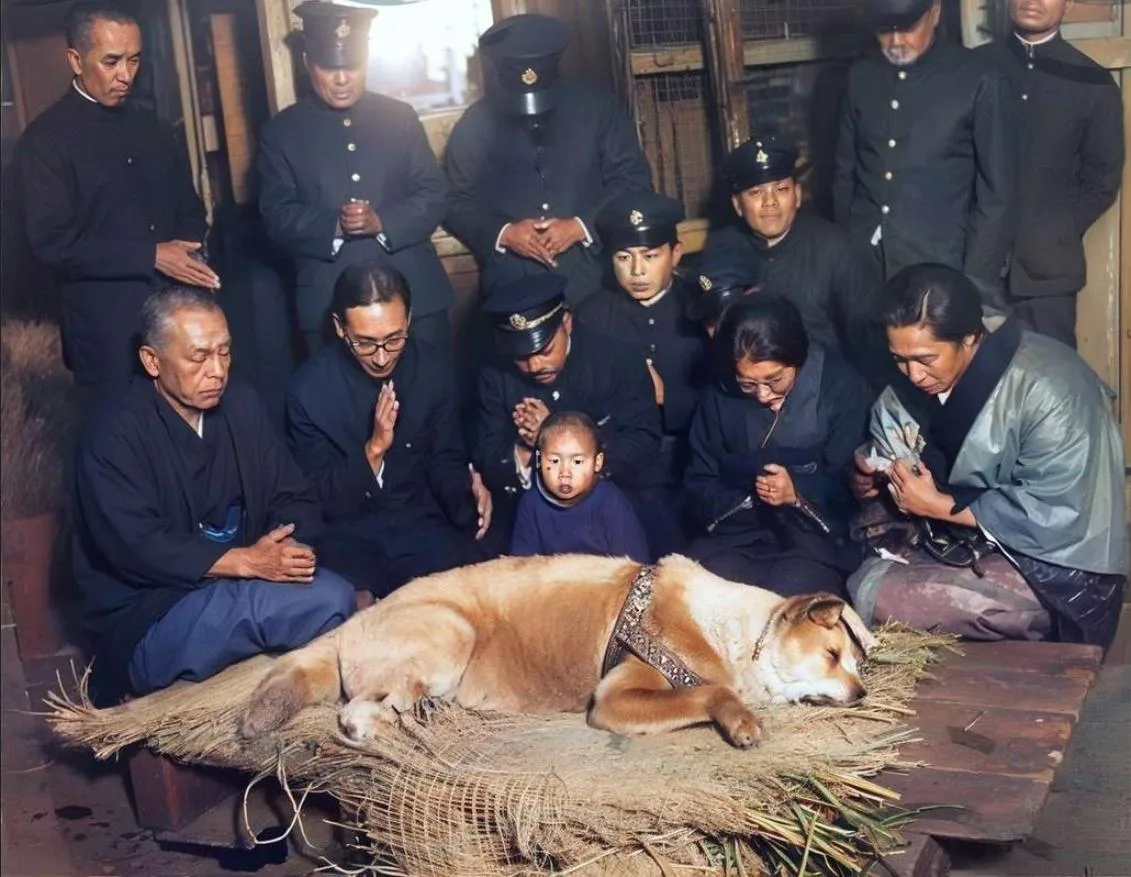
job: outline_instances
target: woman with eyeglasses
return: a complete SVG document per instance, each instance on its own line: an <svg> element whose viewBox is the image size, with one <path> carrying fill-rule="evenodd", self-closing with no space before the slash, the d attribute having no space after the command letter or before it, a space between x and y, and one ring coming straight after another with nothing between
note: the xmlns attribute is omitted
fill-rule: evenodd
<svg viewBox="0 0 1131 877"><path fill-rule="evenodd" d="M484 540L491 523L492 501L478 474L472 471L462 440L449 357L411 336L411 295L402 275L380 262L348 265L335 284L331 312L338 343L322 348L294 377L286 402L287 437L295 458L316 486L328 527L320 550L324 563L380 597L416 577L487 559Z"/></svg>
<svg viewBox="0 0 1131 877"><path fill-rule="evenodd" d="M711 571L727 579L764 587L786 596L819 591L843 592L844 579L860 560L846 533L853 505L847 482L854 452L864 436L870 398L866 387L845 361L816 344L811 344L796 306L782 297L757 294L734 303L725 311L711 344L719 381L704 394L690 430L691 460L684 480L702 533L687 552Z"/></svg>
<svg viewBox="0 0 1131 877"><path fill-rule="evenodd" d="M941 629L975 639L1048 639L1109 645L1118 622L1126 573L1126 529L1122 442L1110 408L1111 393L1070 347L1022 329L1015 318L985 317L977 288L963 273L942 265L923 264L902 270L888 284L884 319L889 349L904 378L881 393L871 416L871 442L857 453L851 487L864 505L860 529L872 551L847 584L857 609L866 620L899 620L916 627Z"/></svg>

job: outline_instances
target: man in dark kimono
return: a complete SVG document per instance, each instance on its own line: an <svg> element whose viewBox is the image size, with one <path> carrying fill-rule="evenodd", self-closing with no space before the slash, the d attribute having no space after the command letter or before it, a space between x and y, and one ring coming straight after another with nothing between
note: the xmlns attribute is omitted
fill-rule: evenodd
<svg viewBox="0 0 1131 877"><path fill-rule="evenodd" d="M31 124L18 143L13 177L17 182L29 245L35 257L55 272L62 296L62 332L65 360L91 405L125 383L136 370L139 316L146 297L171 280L218 290L219 278L199 258L207 228L204 210L194 188L183 147L154 115L131 105L128 98L141 61L142 37L134 18L105 4L76 3L66 17L67 61L75 76L65 95Z"/></svg>
<svg viewBox="0 0 1131 877"><path fill-rule="evenodd" d="M634 348L575 324L564 298L566 281L563 276L545 273L526 277L489 289L482 306L494 326L495 346L501 361L484 368L480 376L477 436L473 458L497 502L496 515L502 518L509 538L518 499L532 484L535 445L542 422L553 412L570 410L587 414L601 428L606 476L625 492L640 517L655 557L671 551L656 538L671 532L673 512L666 503L660 453L661 421L652 379L638 352Z"/></svg>
<svg viewBox="0 0 1131 877"><path fill-rule="evenodd" d="M663 431L663 466L667 476L666 484L674 491L680 486L687 455L687 434L705 372L705 337L688 312L694 293L690 283L675 273L683 253L676 226L685 217L682 203L647 190L614 196L597 216L596 226L610 263L605 288L585 300L576 310L579 323L634 347L648 368L661 414ZM682 534L673 533L665 540L677 546L682 540Z"/></svg>
<svg viewBox="0 0 1131 877"><path fill-rule="evenodd" d="M294 649L346 620L354 606L353 588L344 579L320 567L311 545L321 531L319 504L252 391L228 383L231 348L226 319L209 291L172 286L153 295L143 306L140 360L146 374L96 417L80 444L76 464L75 577L83 597L83 619L94 648L94 690L97 701L107 704L127 693L144 694L183 679L203 680L233 663L260 652Z"/></svg>
<svg viewBox="0 0 1131 877"><path fill-rule="evenodd" d="M887 279L906 266L928 262L944 264L967 273L979 287L986 305L1004 306L1003 274L1014 241L1018 212L1019 117L1016 98L1005 76L985 58L936 34L942 0L868 0L867 6L880 46L850 67L837 146L834 194L835 217L861 247L871 247Z"/></svg>
<svg viewBox="0 0 1131 877"><path fill-rule="evenodd" d="M712 231L705 246L705 261L728 261L737 265L751 264L764 293L786 297L799 308L809 338L831 352L841 352L864 372L886 372L889 361L881 333L869 327L871 313L882 289L883 280L875 265L863 257L846 232L830 222L801 209L804 196L798 177L798 150L792 142L782 137L753 138L729 154L723 169L738 222Z"/></svg>
<svg viewBox="0 0 1131 877"><path fill-rule="evenodd" d="M487 556L480 543L491 524L491 498L478 474L470 471L459 423L453 379L442 352L411 335L411 295L403 277L387 266L365 263L348 266L337 281L331 311L338 342L325 347L295 375L287 401L287 434L294 456L316 486L329 533L319 547L324 561L362 587L382 597L413 578L484 560Z"/></svg>
<svg viewBox="0 0 1131 877"><path fill-rule="evenodd" d="M404 275L415 293L414 334L446 351L451 341L447 310L454 298L450 282L430 240L445 213L447 185L415 111L408 104L364 90L369 25L375 11L322 2L304 2L294 11L304 22L302 47L313 93L277 115L262 129L258 162L260 210L268 235L278 249L296 263L296 315L310 355L328 338L328 311L336 279L346 265L373 260L391 265Z"/></svg>
<svg viewBox="0 0 1131 877"><path fill-rule="evenodd" d="M1087 280L1082 236L1114 201L1120 186L1124 155L1124 138L1121 94L1110 73L1065 41L1058 30L1070 0L1010 0L1013 33L977 49L979 54L994 61L1010 79L1021 101L1022 131L1020 217L1008 282L1014 312L1028 327L1075 347L1076 295Z"/></svg>
<svg viewBox="0 0 1131 877"><path fill-rule="evenodd" d="M446 151L446 167L453 189L453 203L445 225L476 255L485 288L525 275L552 271L567 278L566 300L575 305L601 285L601 265L593 220L604 203L617 192L651 189L651 175L632 122L615 96L576 82L559 82L559 59L569 40L568 28L562 22L540 15L522 14L499 21L480 37L480 52L485 61L489 96L469 107L453 129Z"/></svg>

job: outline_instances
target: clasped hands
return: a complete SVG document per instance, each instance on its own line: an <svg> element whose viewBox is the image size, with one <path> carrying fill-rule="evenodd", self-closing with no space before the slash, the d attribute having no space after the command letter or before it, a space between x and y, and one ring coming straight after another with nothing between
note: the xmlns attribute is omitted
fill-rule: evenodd
<svg viewBox="0 0 1131 877"><path fill-rule="evenodd" d="M375 237L383 232L383 224L370 205L369 200L354 200L346 201L339 210L338 227L343 237Z"/></svg>
<svg viewBox="0 0 1131 877"><path fill-rule="evenodd" d="M903 459L894 461L887 473L882 472L873 465L861 450L857 450L854 457L854 470L850 478L851 489L858 499L864 500L877 498L881 485L886 485L898 509L908 515L944 519L950 518L950 511L954 504L953 498L939 490L928 467L920 465L913 466Z"/></svg>
<svg viewBox="0 0 1131 877"><path fill-rule="evenodd" d="M586 231L580 219L572 218L527 219L511 222L502 233L499 243L504 249L541 263L550 268L557 268L556 258L571 247L586 240Z"/></svg>

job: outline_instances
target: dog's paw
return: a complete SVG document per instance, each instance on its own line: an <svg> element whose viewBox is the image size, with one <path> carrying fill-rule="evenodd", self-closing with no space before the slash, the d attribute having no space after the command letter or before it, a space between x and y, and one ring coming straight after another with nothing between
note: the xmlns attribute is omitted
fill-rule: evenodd
<svg viewBox="0 0 1131 877"><path fill-rule="evenodd" d="M728 710L726 715L720 719L720 724L727 739L733 746L742 749L752 748L758 744L761 738L762 730L761 722L749 709L743 707L732 710Z"/></svg>
<svg viewBox="0 0 1131 877"><path fill-rule="evenodd" d="M391 708L380 703L358 699L351 701L340 709L338 720L340 729L346 738L354 742L365 742L377 738L383 727L396 719L396 714Z"/></svg>

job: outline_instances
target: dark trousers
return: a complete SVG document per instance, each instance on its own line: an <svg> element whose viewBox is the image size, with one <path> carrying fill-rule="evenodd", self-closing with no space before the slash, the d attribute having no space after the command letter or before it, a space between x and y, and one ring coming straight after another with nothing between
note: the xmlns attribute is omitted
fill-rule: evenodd
<svg viewBox="0 0 1131 877"><path fill-rule="evenodd" d="M687 542L682 520L682 501L681 492L677 487L657 486L642 488L622 488L639 519L645 534L652 559L657 561L666 555L683 552Z"/></svg>
<svg viewBox="0 0 1131 877"><path fill-rule="evenodd" d="M1057 340L1075 349L1077 345L1075 330L1076 322L1076 295L1066 295L1016 299L1013 304L1014 314L1026 328Z"/></svg>
<svg viewBox="0 0 1131 877"><path fill-rule="evenodd" d="M845 573L811 558L800 556L757 556L741 549L720 549L711 545L710 537L694 541L688 550L687 554L711 572L727 580L757 586L786 597L823 591L845 597Z"/></svg>
<svg viewBox="0 0 1131 877"><path fill-rule="evenodd" d="M219 579L187 594L151 627L135 649L129 667L130 683L139 696L163 688L182 678L201 682L240 660L262 653L289 651L340 625L351 615L356 605L353 587L339 575L321 568L310 585L287 585L258 580Z"/></svg>
<svg viewBox="0 0 1131 877"><path fill-rule="evenodd" d="M355 524L347 531L342 527L332 527L319 544L319 560L340 573L357 589L369 591L378 597L383 597L415 578L487 560L492 554L484 544L475 540L473 535L459 531L439 515L427 516L405 514L401 519L374 519L365 531Z"/></svg>

